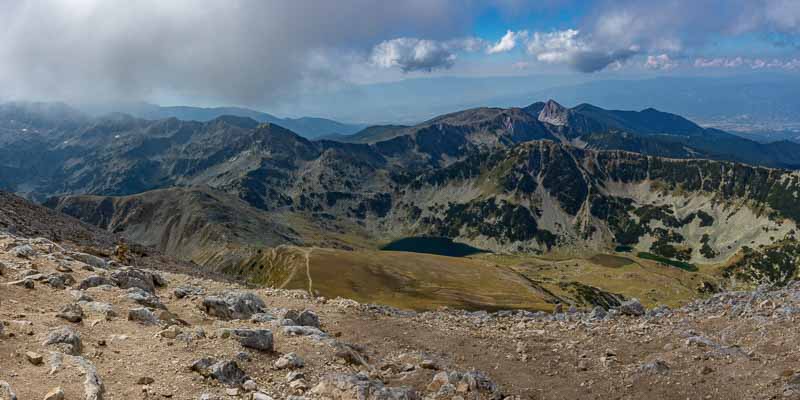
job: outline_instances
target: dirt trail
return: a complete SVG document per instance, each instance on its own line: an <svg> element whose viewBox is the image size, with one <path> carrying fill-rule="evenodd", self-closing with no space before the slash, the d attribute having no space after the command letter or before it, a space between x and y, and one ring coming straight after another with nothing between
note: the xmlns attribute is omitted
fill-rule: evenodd
<svg viewBox="0 0 800 400"><path fill-rule="evenodd" d="M313 286L313 282L311 274L310 261L311 255L315 248L311 247L309 248L303 248L303 252L305 259L306 272L308 283L308 291L309 295L314 296Z"/></svg>
<svg viewBox="0 0 800 400"><path fill-rule="evenodd" d="M290 270L289 274L282 284L277 287L282 288L286 288L295 277L298 269L303 267L299 265L300 261L294 256L298 253L301 254L304 260L305 273L308 284L307 290L310 295L314 295L313 286L313 280L311 274L310 260L312 253L315 249L315 247L303 247L287 245L283 245L271 250L272 251L278 251L278 249L287 249L293 252L291 257L285 261L288 265L287 266Z"/></svg>

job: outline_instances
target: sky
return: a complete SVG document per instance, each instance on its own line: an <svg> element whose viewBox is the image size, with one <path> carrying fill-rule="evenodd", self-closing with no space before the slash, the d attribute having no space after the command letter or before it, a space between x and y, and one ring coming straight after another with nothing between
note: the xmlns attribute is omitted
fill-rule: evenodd
<svg viewBox="0 0 800 400"><path fill-rule="evenodd" d="M411 89L422 79L435 86L450 78L479 78L483 85L510 77L537 77L537 82L581 82L605 79L635 79L658 76L701 76L732 73L800 73L800 0L664 0L660 1L606 0L410 0L400 1L348 0L327 1L307 0L134 0L0 0L0 99L79 102L84 103L148 101L153 103L209 106L224 105L243 106L290 115L311 114L336 117L326 102L313 102L308 99L336 99L340 108L348 105L347 93L358 94L359 88L404 85ZM462 94L451 85L440 96L456 98ZM435 102L436 90L423 97L420 101Z"/></svg>

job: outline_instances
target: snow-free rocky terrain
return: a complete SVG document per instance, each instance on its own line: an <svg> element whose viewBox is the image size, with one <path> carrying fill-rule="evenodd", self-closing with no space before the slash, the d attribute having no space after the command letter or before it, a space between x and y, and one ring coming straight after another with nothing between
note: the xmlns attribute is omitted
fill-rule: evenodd
<svg viewBox="0 0 800 400"><path fill-rule="evenodd" d="M513 398L538 399L745 399L800 398L800 283L791 283L781 288L760 287L757 291L720 293L677 309L658 308L646 310L634 299L614 309L579 310L559 305L552 314L508 310L492 313L449 310L415 313L341 299L312 298L305 292L247 287L200 273L197 268L134 245L116 245L117 237L7 194L2 196L0 213L0 399L302 399L490 399Z"/></svg>

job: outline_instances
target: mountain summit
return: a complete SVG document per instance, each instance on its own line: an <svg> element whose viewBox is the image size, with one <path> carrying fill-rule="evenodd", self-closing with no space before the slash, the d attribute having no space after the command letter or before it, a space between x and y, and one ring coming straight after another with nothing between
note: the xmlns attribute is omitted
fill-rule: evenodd
<svg viewBox="0 0 800 400"><path fill-rule="evenodd" d="M569 110L552 99L545 102L537 116L537 119L542 122L557 126L564 126L568 124L569 120ZM538 104L534 104L531 108L538 108Z"/></svg>

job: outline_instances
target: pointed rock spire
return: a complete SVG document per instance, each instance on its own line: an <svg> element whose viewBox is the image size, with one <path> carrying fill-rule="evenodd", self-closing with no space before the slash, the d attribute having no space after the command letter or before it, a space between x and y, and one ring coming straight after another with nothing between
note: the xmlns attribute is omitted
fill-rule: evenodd
<svg viewBox="0 0 800 400"><path fill-rule="evenodd" d="M538 116L538 120L552 125L561 126L567 125L569 110L550 98L545 104Z"/></svg>

